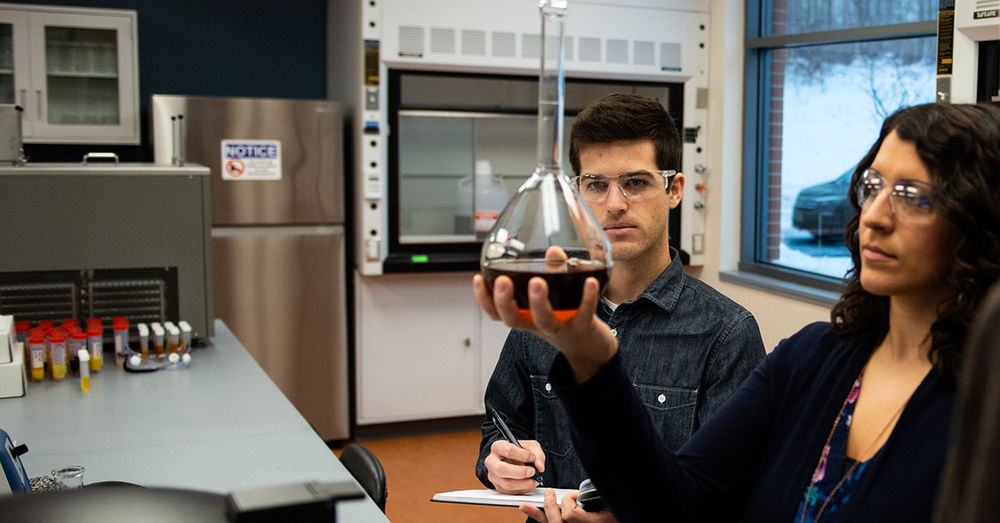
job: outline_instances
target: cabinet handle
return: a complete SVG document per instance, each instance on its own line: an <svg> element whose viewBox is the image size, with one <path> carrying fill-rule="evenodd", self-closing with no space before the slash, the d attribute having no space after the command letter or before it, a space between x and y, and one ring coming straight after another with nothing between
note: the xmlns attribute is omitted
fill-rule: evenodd
<svg viewBox="0 0 1000 523"><path fill-rule="evenodd" d="M471 338L467 337L463 339L463 346L467 348L471 346Z"/></svg>
<svg viewBox="0 0 1000 523"><path fill-rule="evenodd" d="M115 166L120 165L118 155L114 153L106 152L91 152L84 155L82 161L82 165L88 165L89 160L94 159L110 159L114 161Z"/></svg>
<svg viewBox="0 0 1000 523"><path fill-rule="evenodd" d="M43 120L42 109L42 90L38 89L36 92L36 101L37 107L36 105L37 116L38 120Z"/></svg>

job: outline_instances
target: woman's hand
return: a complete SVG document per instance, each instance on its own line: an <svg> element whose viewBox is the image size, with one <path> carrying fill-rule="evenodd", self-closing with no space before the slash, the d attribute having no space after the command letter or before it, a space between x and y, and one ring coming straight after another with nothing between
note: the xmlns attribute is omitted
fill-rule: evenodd
<svg viewBox="0 0 1000 523"><path fill-rule="evenodd" d="M518 313L518 307L514 297L514 282L506 276L497 276L491 293L483 277L477 273L472 281L477 302L486 314L512 328L531 332L557 348L567 358L577 383L585 381L595 374L617 351L617 341L606 324L594 315L600 296L600 287L596 278L589 278L585 281L581 302L576 314L567 320L558 320L548 299L548 287L546 281L539 277L532 278L528 284L529 305L531 314L530 319Z"/></svg>
<svg viewBox="0 0 1000 523"><path fill-rule="evenodd" d="M531 504L521 504L519 510L531 518L541 523L610 523L615 521L614 517L606 508L596 512L587 512L577 506L578 491L567 493L562 499L562 505L557 504L554 491L546 489L544 500L544 512Z"/></svg>

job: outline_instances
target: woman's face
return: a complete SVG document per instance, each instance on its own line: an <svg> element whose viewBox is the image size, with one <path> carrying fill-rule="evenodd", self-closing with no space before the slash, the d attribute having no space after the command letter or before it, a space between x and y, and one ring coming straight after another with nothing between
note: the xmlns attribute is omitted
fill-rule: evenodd
<svg viewBox="0 0 1000 523"><path fill-rule="evenodd" d="M901 209L905 204L898 196L890 203L890 192L899 185L921 186L934 185L930 174L918 155L915 142L901 140L893 130L884 140L871 166L882 178L881 191L866 201L861 210L859 224L859 243L861 258L860 284L868 292L875 295L917 299L929 306L935 306L950 294L945 279L957 244L959 231L955 225L941 217L931 204L931 212L922 214L912 209Z"/></svg>

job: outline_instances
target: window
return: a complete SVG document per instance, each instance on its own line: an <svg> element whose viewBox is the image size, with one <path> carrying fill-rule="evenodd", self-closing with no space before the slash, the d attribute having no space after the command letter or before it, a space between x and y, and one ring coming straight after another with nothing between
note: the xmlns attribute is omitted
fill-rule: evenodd
<svg viewBox="0 0 1000 523"><path fill-rule="evenodd" d="M847 187L855 166L877 137L884 118L900 107L934 101L937 0L750 0L747 12L747 42L743 240L740 270L828 290L837 290L852 262L843 240L845 227L854 212L847 198Z"/></svg>

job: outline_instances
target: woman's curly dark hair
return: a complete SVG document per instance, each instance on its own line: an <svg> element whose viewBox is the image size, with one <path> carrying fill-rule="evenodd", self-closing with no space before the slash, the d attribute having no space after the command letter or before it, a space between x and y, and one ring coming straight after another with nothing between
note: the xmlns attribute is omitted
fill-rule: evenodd
<svg viewBox="0 0 1000 523"><path fill-rule="evenodd" d="M1000 275L1000 108L985 104L949 104L933 103L900 109L885 120L878 139L854 171L849 188L849 197L857 213L848 225L845 240L853 261L853 267L847 274L847 289L830 313L835 332L848 336L875 334L881 340L888 331L889 297L872 295L863 289L860 282L861 263L858 232L860 208L856 198L862 172L871 165L883 141L893 130L901 140L914 142L919 156L930 173L934 184L933 203L935 212L957 226L961 234L946 279L953 293L938 306L938 319L932 326L930 360L947 378L957 378L965 334L972 318L985 293Z"/></svg>

